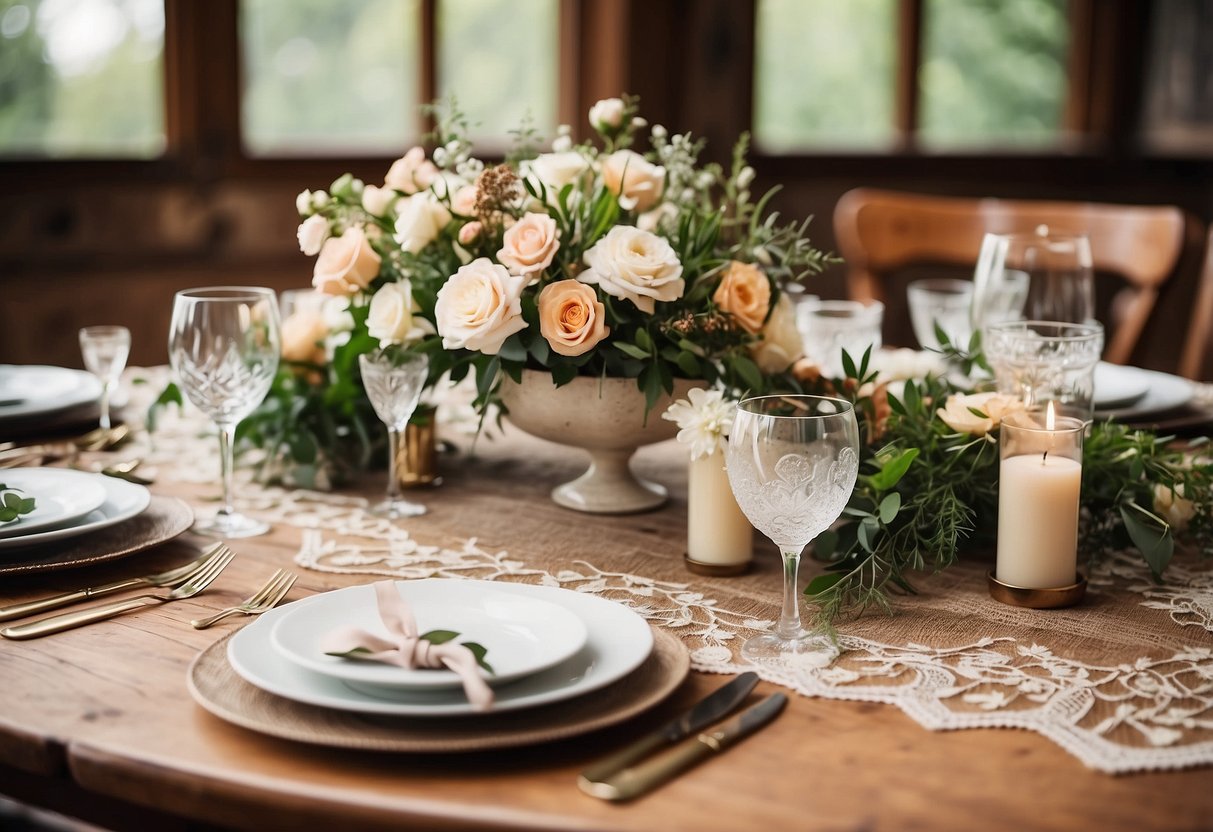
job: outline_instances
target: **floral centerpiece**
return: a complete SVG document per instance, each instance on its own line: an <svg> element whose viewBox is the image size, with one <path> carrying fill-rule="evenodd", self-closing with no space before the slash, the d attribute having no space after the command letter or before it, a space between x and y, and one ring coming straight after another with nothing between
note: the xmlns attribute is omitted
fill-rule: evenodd
<svg viewBox="0 0 1213 832"><path fill-rule="evenodd" d="M306 470L357 468L372 458L375 422L358 378L357 355L379 346L406 349L429 355L431 387L474 377L481 413L494 400L503 376L519 382L525 369L547 374L558 387L580 376L633 379L649 410L683 378L750 393L795 383L788 371L802 351L786 286L820 270L831 258L810 245L804 223L783 224L768 208L771 191L756 200L750 191L756 174L746 161L747 140L742 136L727 167L699 162L702 145L688 134L672 135L658 124L647 130L647 150L636 149L647 123L638 116L634 98L601 100L590 112L593 140L575 144L566 126L542 153L534 132L522 128L506 161L492 166L472 155L465 119L452 108L437 110L432 154L416 146L390 167L381 186L342 176L326 191L302 192L298 199L300 247L315 260L313 285L331 299L324 310L305 310L284 321L284 366L265 404L242 427L242 436L276 459Z"/></svg>

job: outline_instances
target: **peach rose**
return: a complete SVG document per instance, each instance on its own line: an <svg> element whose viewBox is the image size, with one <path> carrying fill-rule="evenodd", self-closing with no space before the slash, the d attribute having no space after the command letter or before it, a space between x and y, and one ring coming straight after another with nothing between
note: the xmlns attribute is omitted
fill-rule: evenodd
<svg viewBox="0 0 1213 832"><path fill-rule="evenodd" d="M643 213L653 207L661 198L664 186L665 168L648 163L640 154L630 150L620 150L602 160L602 175L604 184L610 192L616 195L622 208Z"/></svg>
<svg viewBox="0 0 1213 832"><path fill-rule="evenodd" d="M794 308L789 296L785 292L775 305L765 326L761 332L759 341L751 346L752 357L761 370L766 373L777 373L785 370L803 356L803 339L797 327Z"/></svg>
<svg viewBox="0 0 1213 832"><path fill-rule="evenodd" d="M422 147L413 147L404 156L393 163L385 177L385 186L407 194L413 194L429 188L438 174L438 170L434 164L425 158L425 153Z"/></svg>
<svg viewBox="0 0 1213 832"><path fill-rule="evenodd" d="M461 267L438 291L435 313L438 332L443 338L443 347L448 349L465 348L488 354L496 354L507 337L529 326L522 316L520 298L528 280L524 276L510 275L506 268L483 257Z"/></svg>
<svg viewBox="0 0 1213 832"><path fill-rule="evenodd" d="M575 356L583 354L599 343L610 332L605 323L605 308L592 288L576 280L568 279L547 284L539 294L537 299L541 333L555 352L567 356Z"/></svg>
<svg viewBox="0 0 1213 832"><path fill-rule="evenodd" d="M577 277L581 282L599 285L607 294L630 301L640 310L650 314L655 312L655 301L671 302L682 297L685 287L682 265L673 249L665 239L631 226L615 226L585 253L584 259L589 269Z"/></svg>
<svg viewBox="0 0 1213 832"><path fill-rule="evenodd" d="M522 219L510 227L504 234L502 247L497 254L499 260L513 274L526 276L532 280L538 279L538 274L550 265L559 247L559 235L555 219L545 214L537 213L526 213Z"/></svg>
<svg viewBox="0 0 1213 832"><path fill-rule="evenodd" d="M458 240L460 244L467 246L474 242L480 236L483 231L483 225L480 221L472 220L459 229Z"/></svg>
<svg viewBox="0 0 1213 832"><path fill-rule="evenodd" d="M470 217L474 214L477 195L477 188L473 185L464 185L455 192L451 200L451 210L457 214L466 217Z"/></svg>
<svg viewBox="0 0 1213 832"><path fill-rule="evenodd" d="M288 316L281 324L281 354L283 359L289 361L322 364L326 361L324 341L328 334L328 329L322 316L317 310L304 308Z"/></svg>
<svg viewBox="0 0 1213 832"><path fill-rule="evenodd" d="M353 295L365 288L379 273L381 258L372 248L362 227L348 228L341 236L331 238L324 242L314 267L313 284L316 289L331 295Z"/></svg>
<svg viewBox="0 0 1213 832"><path fill-rule="evenodd" d="M746 331L755 334L761 330L770 308L771 296L770 281L758 266L731 260L713 297L714 303L722 310L729 313Z"/></svg>

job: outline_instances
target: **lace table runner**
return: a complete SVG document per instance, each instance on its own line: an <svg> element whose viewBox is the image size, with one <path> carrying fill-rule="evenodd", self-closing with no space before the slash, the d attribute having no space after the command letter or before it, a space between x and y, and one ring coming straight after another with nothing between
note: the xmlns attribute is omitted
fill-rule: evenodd
<svg viewBox="0 0 1213 832"><path fill-rule="evenodd" d="M1069 610L1035 611L1004 606L989 599L984 583L989 563L964 564L920 581L921 594L898 601L896 617L874 614L840 625L843 655L829 667L787 665L757 669L765 679L808 696L891 703L928 729L1025 728L1044 735L1094 769L1112 773L1213 764L1213 564L1178 556L1163 585L1154 584L1138 560L1126 554L1106 561L1093 572L1085 604ZM412 578L442 577L533 582L603 595L623 603L684 639L698 671L731 674L747 668L738 657L741 640L770 626L778 613L778 569L736 579L710 579L689 575L680 563L683 540L662 536L658 556L614 555L600 544L593 558L554 543L504 551L439 532L431 539L366 513L367 499L352 494L311 492L243 484L241 509L302 531L296 563L309 569L342 574ZM217 466L214 437L199 437L199 422L184 417L155 434L152 446L126 452L145 455L161 479L214 484ZM577 455L520 436L510 439L520 447L494 447L489 454L457 463L472 469L471 477L500 476L510 454ZM524 511L555 512L561 525L577 525L577 515L535 503ZM675 448L665 472L677 498L678 455ZM647 522L642 518L613 518L621 532ZM684 502L665 511L685 517Z"/></svg>

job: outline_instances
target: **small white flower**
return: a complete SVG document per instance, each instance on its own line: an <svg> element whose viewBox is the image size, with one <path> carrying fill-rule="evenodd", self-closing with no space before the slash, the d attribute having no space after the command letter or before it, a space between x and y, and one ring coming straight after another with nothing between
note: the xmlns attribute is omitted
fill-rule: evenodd
<svg viewBox="0 0 1213 832"><path fill-rule="evenodd" d="M319 253L323 244L330 236L329 222L322 216L313 213L298 226L297 237L300 249L305 255L314 256Z"/></svg>
<svg viewBox="0 0 1213 832"><path fill-rule="evenodd" d="M676 439L690 446L692 460L708 456L723 448L730 431L736 408L736 401L724 398L723 391L694 388L689 391L687 399L675 401L662 415L663 419L676 422L680 429Z"/></svg>
<svg viewBox="0 0 1213 832"><path fill-rule="evenodd" d="M305 189L297 195L295 204L298 212L301 216L306 217L312 214L313 210L312 203L312 191Z"/></svg>
<svg viewBox="0 0 1213 832"><path fill-rule="evenodd" d="M652 126L651 135L655 138L661 139L668 136L668 132L664 126L660 124Z"/></svg>
<svg viewBox="0 0 1213 832"><path fill-rule="evenodd" d="M640 129L644 128L648 124L647 120L639 116L635 116L631 121L631 126L635 129Z"/></svg>
<svg viewBox="0 0 1213 832"><path fill-rule="evenodd" d="M552 145L553 152L558 153L562 153L570 151L573 146L572 138L567 135L562 135L553 140Z"/></svg>
<svg viewBox="0 0 1213 832"><path fill-rule="evenodd" d="M737 179L737 185L739 189L746 189L754 180L755 176L755 172L753 168L747 165L739 173Z"/></svg>
<svg viewBox="0 0 1213 832"><path fill-rule="evenodd" d="M320 190L312 193L312 204L315 209L319 209L325 207L329 201L329 195L325 190Z"/></svg>

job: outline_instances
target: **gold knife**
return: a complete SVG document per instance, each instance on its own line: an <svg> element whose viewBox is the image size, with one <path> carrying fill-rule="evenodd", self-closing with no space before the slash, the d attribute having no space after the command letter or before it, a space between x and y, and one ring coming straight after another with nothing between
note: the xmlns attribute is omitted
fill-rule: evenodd
<svg viewBox="0 0 1213 832"><path fill-rule="evenodd" d="M583 776L579 781L580 788L591 796L614 801L626 801L646 793L715 754L723 751L771 722L785 707L788 697L777 692L711 731L704 731L646 761L624 769L602 780L592 781Z"/></svg>

